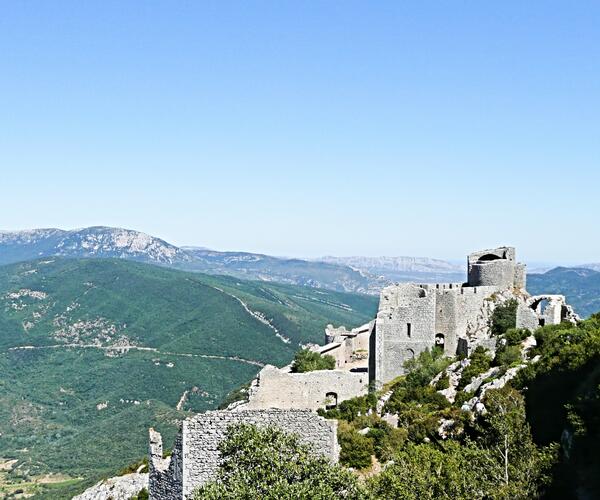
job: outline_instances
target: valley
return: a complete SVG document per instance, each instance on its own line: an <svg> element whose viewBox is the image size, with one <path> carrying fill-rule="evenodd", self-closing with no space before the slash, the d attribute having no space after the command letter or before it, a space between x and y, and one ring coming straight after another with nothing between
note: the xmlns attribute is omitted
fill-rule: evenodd
<svg viewBox="0 0 600 500"><path fill-rule="evenodd" d="M376 311L376 297L340 293L185 272L119 259L79 259L47 258L0 267L0 455L6 460L17 460L2 480L18 489L25 484L49 498L62 498L81 490L100 477L111 475L146 454L148 427L155 427L172 439L178 422L190 413L216 408L230 391L253 378L264 363L287 364L301 343L320 341L327 322L359 325ZM68 478L63 481L49 483L37 480L50 474Z"/></svg>

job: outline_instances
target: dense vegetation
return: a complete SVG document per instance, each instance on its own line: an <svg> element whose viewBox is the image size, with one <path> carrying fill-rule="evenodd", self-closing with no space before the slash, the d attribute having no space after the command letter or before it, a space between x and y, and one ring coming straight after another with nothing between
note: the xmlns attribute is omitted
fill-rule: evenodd
<svg viewBox="0 0 600 500"><path fill-rule="evenodd" d="M195 498L203 500L240 499L263 499L267 500L294 499L355 499L362 498L360 487L356 477L345 468L330 464L326 458L314 458L307 446L300 443L297 437L286 434L275 428L258 429L254 426L243 424L229 428L227 438L219 445L223 460L217 480L204 486L197 491Z"/></svg>
<svg viewBox="0 0 600 500"><path fill-rule="evenodd" d="M490 330L492 335L500 335L512 328L516 328L516 318L518 303L515 299L511 299L506 302L497 306L493 311L490 323Z"/></svg>
<svg viewBox="0 0 600 500"><path fill-rule="evenodd" d="M291 369L295 373L303 373L318 370L333 370L335 367L335 358L329 355L323 355L317 352L312 351L308 349L301 349L295 354Z"/></svg>
<svg viewBox="0 0 600 500"><path fill-rule="evenodd" d="M163 433L166 446L173 440L177 421L191 412L214 409L232 389L253 378L262 363L288 364L301 343L321 341L326 323L356 325L368 320L376 310L376 298L312 290L292 286L247 282L232 278L189 273L121 260L74 260L52 259L0 267L0 459L19 459L15 472L0 477L0 497L6 481L43 492L45 497L67 498L104 475L110 476L147 453L147 427L153 426ZM31 481L47 472L64 474L63 485L30 485ZM290 341L285 343L277 333Z"/></svg>
<svg viewBox="0 0 600 500"><path fill-rule="evenodd" d="M600 459L598 453L600 446L600 314L596 314L576 326L568 324L542 327L535 334L538 344L533 354L540 356L540 361L530 365L520 373L515 385L522 387L526 396L528 420L531 424L534 438L537 443L561 442L563 450L560 461L555 470L554 479L550 492L551 498L567 499L576 497L575 492L585 498L600 498Z"/></svg>

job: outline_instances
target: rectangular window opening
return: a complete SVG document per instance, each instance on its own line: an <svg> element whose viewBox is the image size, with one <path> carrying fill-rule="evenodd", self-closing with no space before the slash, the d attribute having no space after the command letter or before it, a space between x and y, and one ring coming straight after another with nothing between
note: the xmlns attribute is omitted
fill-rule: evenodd
<svg viewBox="0 0 600 500"><path fill-rule="evenodd" d="M407 323L407 337L410 338L412 333L412 327L411 323Z"/></svg>

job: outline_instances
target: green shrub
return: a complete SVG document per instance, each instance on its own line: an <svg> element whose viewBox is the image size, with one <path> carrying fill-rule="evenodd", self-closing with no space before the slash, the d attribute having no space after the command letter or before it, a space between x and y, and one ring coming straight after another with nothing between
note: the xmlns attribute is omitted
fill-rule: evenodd
<svg viewBox="0 0 600 500"><path fill-rule="evenodd" d="M129 500L148 500L149 498L149 493L147 489L145 488L143 488L138 494L130 498L132 499Z"/></svg>
<svg viewBox="0 0 600 500"><path fill-rule="evenodd" d="M510 367L514 364L522 362L521 350L518 345L507 345L497 349L494 361L494 366Z"/></svg>
<svg viewBox="0 0 600 500"><path fill-rule="evenodd" d="M245 423L229 427L225 439L218 447L223 459L215 481L203 485L195 492L194 499L199 500L242 500L255 499L272 500L317 498L323 500L357 500L365 498L363 488L358 484L356 476L342 467L332 464L324 457L315 457L310 447L301 443L297 436L287 434L274 427L259 428Z"/></svg>
<svg viewBox="0 0 600 500"><path fill-rule="evenodd" d="M405 386L410 388L421 387L428 385L432 378L446 368L452 363L453 358L445 357L442 350L433 348L435 349L422 351L418 356L405 362L404 367L407 372L405 379L400 383Z"/></svg>
<svg viewBox="0 0 600 500"><path fill-rule="evenodd" d="M321 355L320 353L312 351L308 349L300 349L295 355L292 365L292 372L297 373L302 373L319 370L333 370L335 367L335 358L329 355Z"/></svg>
<svg viewBox="0 0 600 500"><path fill-rule="evenodd" d="M436 391L439 391L447 389L450 387L450 382L449 377L448 375L444 375L436 382L435 387Z"/></svg>
<svg viewBox="0 0 600 500"><path fill-rule="evenodd" d="M428 444L409 444L394 457L394 463L386 467L380 474L369 481L369 487L374 499L428 500L447 499L457 499L496 498L494 495L497 485L492 482L492 474L488 473L489 465L492 460L492 454L473 446L463 446L451 441L439 448Z"/></svg>
<svg viewBox="0 0 600 500"><path fill-rule="evenodd" d="M528 329L520 329L512 328L507 330L503 337L507 340L507 344L512 346L519 345L528 337L532 334Z"/></svg>
<svg viewBox="0 0 600 500"><path fill-rule="evenodd" d="M392 460L395 454L404 444L407 438L407 430L403 428L393 428L383 420L378 420L373 423L367 435L373 442L374 451L376 456L380 461L385 462Z"/></svg>
<svg viewBox="0 0 600 500"><path fill-rule="evenodd" d="M345 465L357 469L365 469L371 466L371 458L374 452L373 440L366 436L358 433L354 428L347 424L340 423L338 430L338 441L341 447L340 454L340 462Z"/></svg>
<svg viewBox="0 0 600 500"><path fill-rule="evenodd" d="M491 335L501 335L505 333L510 329L516 328L516 316L518 304L515 299L511 299L502 304L498 305L494 310L490 322Z"/></svg>
<svg viewBox="0 0 600 500"><path fill-rule="evenodd" d="M492 359L487 351L482 346L478 346L473 352L470 357L470 364L463 369L458 385L458 390L464 389L471 381L475 377L486 371L490 368Z"/></svg>
<svg viewBox="0 0 600 500"><path fill-rule="evenodd" d="M455 399L454 404L455 407L460 408L464 403L468 401L472 398L473 398L475 394L476 393L467 391L467 392L461 390L457 392Z"/></svg>
<svg viewBox="0 0 600 500"><path fill-rule="evenodd" d="M351 423L358 418L367 414L369 410L374 410L377 403L377 397L375 393L369 393L369 394L343 401L337 406L339 407L329 410L318 410L319 415L329 418L341 419Z"/></svg>

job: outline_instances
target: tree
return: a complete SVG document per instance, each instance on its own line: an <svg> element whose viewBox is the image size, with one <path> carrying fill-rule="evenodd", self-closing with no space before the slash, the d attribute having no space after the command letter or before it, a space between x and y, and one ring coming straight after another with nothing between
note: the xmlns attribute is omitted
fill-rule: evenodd
<svg viewBox="0 0 600 500"><path fill-rule="evenodd" d="M470 443L463 445L453 441L449 441L438 447L428 444L415 444L409 443L395 455L393 464L386 467L382 473L370 481L369 486L373 496L378 499L421 500L429 500L448 499L465 500L489 498L493 496L494 482L487 465L490 460L489 452Z"/></svg>
<svg viewBox="0 0 600 500"><path fill-rule="evenodd" d="M215 500L220 499L242 500L259 498L266 500L285 500L300 499L335 500L340 499L357 500L366 498L365 490L359 485L355 476L349 471L339 466L331 464L326 458L314 456L309 446L300 443L297 436L287 434L274 427L260 428L246 424L239 424L229 428L225 439L219 447L223 460L216 480L201 487L195 493L195 500Z"/></svg>
<svg viewBox="0 0 600 500"><path fill-rule="evenodd" d="M306 349L300 349L295 355L292 365L292 372L301 373L319 370L333 370L335 367L335 358L329 355L321 355L320 353Z"/></svg>
<svg viewBox="0 0 600 500"><path fill-rule="evenodd" d="M490 367L492 359L490 354L482 346L478 346L473 352L470 357L470 364L463 369L459 382L458 387L459 390L464 389L472 380L475 377L487 371Z"/></svg>
<svg viewBox="0 0 600 500"><path fill-rule="evenodd" d="M480 445L492 453L490 468L498 481L500 486L496 494L496 498L535 498L540 495L541 488L550 481L550 470L556 459L557 449L555 445L539 449L533 442L529 426L526 419L524 399L520 393L508 385L501 389L487 391L484 401L487 412L482 418L479 427L481 434L479 440Z"/></svg>
<svg viewBox="0 0 600 500"><path fill-rule="evenodd" d="M516 318L518 303L515 299L511 299L499 305L494 309L490 322L491 335L502 335L510 329L515 328L516 324Z"/></svg>
<svg viewBox="0 0 600 500"><path fill-rule="evenodd" d="M338 441L341 447L340 456L340 462L345 465L357 469L364 469L371 466L371 458L374 453L373 440L366 436L359 433L348 424L344 422L340 422L338 429Z"/></svg>

